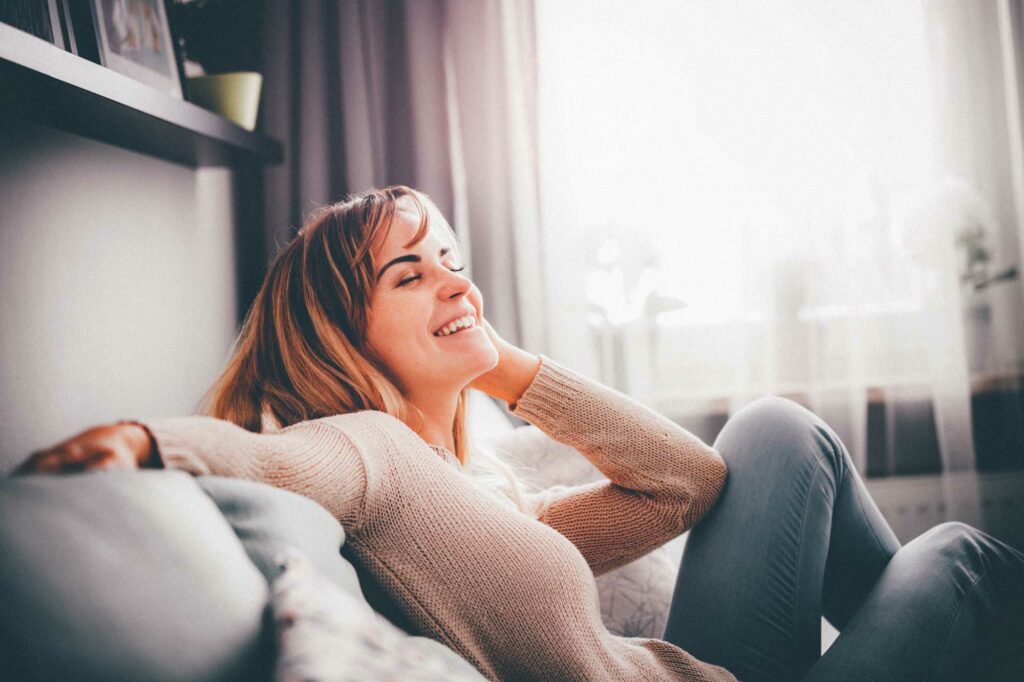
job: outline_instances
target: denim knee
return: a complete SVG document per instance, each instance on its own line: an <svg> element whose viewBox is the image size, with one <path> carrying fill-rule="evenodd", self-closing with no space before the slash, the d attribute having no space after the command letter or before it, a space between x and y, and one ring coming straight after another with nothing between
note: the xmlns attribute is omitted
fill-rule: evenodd
<svg viewBox="0 0 1024 682"><path fill-rule="evenodd" d="M907 546L920 545L910 559L921 571L930 568L945 576L957 589L957 616L947 639L964 638L973 642L985 655L975 654L972 659L986 658L988 667L1000 672L978 673L978 679L1019 679L1024 666L1024 652L1019 645L1024 639L1024 554L980 530L961 522L945 522L924 533ZM962 679L964 675L954 675L951 679Z"/></svg>
<svg viewBox="0 0 1024 682"><path fill-rule="evenodd" d="M747 461L751 458L768 457L785 457L808 458L831 468L838 482L844 473L843 447L834 432L814 413L792 400L776 396L766 396L756 400L741 409L729 419L713 445L722 455L730 467L739 460Z"/></svg>
<svg viewBox="0 0 1024 682"><path fill-rule="evenodd" d="M932 527L921 536L922 540L926 540L937 546L946 546L951 544L961 546L972 544L972 541L985 536L981 531L963 522L957 521L948 521Z"/></svg>
<svg viewBox="0 0 1024 682"><path fill-rule="evenodd" d="M1004 562L1008 559L1011 564L1019 564L1013 551L1003 551L1004 545L985 533L963 522L951 521L937 525L923 534L915 541L921 545L920 551L930 554L935 559L945 558L974 573L978 573L987 568L994 562Z"/></svg>

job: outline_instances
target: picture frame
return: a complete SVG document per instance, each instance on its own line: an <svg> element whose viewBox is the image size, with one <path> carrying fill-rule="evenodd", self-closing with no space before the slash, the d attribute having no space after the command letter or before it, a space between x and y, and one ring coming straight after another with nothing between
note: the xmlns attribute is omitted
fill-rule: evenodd
<svg viewBox="0 0 1024 682"><path fill-rule="evenodd" d="M163 0L87 0L91 7L99 61L103 66L150 85L178 99L184 99L178 59L165 5Z"/></svg>
<svg viewBox="0 0 1024 682"><path fill-rule="evenodd" d="M64 35L62 14L59 0L7 0L0 3L0 22L5 23L53 44L59 48L66 49Z"/></svg>
<svg viewBox="0 0 1024 682"><path fill-rule="evenodd" d="M57 9L60 15L63 35L64 49L73 54L79 55L79 49L76 43L76 35L74 25L75 24L73 10L69 0L50 0L57 4Z"/></svg>

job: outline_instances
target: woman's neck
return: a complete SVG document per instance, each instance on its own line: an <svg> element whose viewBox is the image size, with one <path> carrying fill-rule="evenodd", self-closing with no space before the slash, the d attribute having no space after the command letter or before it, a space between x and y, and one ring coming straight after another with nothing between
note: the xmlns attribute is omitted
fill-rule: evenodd
<svg viewBox="0 0 1024 682"><path fill-rule="evenodd" d="M420 400L413 398L408 398L421 412L423 416L423 422L417 433L429 444L441 446L453 453L455 452L454 440L454 422L458 401L458 393L453 396L442 398L436 395Z"/></svg>

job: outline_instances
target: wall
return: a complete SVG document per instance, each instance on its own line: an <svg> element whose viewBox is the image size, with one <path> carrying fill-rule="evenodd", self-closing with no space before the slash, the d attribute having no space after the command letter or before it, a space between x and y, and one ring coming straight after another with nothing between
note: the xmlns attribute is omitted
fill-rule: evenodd
<svg viewBox="0 0 1024 682"><path fill-rule="evenodd" d="M222 169L192 169L7 117L0 129L0 473L8 470L35 450L93 424L129 417L188 414L222 366L235 333L236 306L232 172Z"/></svg>

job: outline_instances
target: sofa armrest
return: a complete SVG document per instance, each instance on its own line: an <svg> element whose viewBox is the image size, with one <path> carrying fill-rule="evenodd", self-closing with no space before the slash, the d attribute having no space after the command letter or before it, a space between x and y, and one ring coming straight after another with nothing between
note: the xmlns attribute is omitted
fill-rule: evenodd
<svg viewBox="0 0 1024 682"><path fill-rule="evenodd" d="M0 648L0 679L166 680L261 679L271 668L263 617L270 591L216 506L189 475L169 470L16 477L0 480Z"/></svg>

